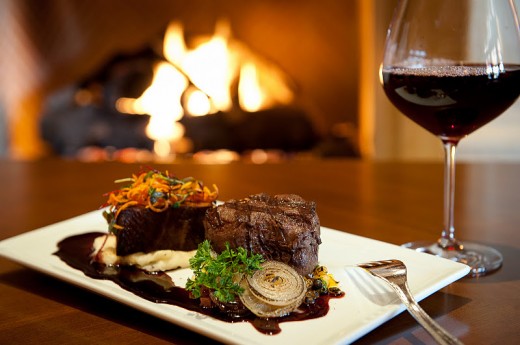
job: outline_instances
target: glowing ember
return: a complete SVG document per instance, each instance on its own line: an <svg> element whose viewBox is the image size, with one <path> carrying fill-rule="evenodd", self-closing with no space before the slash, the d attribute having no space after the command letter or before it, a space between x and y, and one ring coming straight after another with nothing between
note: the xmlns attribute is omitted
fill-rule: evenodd
<svg viewBox="0 0 520 345"><path fill-rule="evenodd" d="M207 95L203 92L197 89L193 88L189 88L186 92L186 97L187 101L185 105L188 113L193 116L201 116L206 115L214 111L212 109L212 105L211 101Z"/></svg>

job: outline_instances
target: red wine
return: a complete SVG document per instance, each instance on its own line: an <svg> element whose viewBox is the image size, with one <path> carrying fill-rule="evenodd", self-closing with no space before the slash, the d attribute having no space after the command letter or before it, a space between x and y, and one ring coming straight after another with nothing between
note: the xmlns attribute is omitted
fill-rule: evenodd
<svg viewBox="0 0 520 345"><path fill-rule="evenodd" d="M506 65L502 71L488 71L484 65L473 65L469 66L451 66L443 67L435 66L415 69L407 68L389 68L383 70L383 87L388 98L402 113L418 124L443 140L457 142L462 138L494 119L507 109L518 97L520 93L520 65Z"/></svg>

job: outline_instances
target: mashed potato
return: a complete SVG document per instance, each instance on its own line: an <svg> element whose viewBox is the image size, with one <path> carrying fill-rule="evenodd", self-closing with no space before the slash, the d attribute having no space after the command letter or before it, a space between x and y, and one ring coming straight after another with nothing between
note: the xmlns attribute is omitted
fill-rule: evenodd
<svg viewBox="0 0 520 345"><path fill-rule="evenodd" d="M160 250L148 253L136 253L125 256L118 256L116 253L116 236L111 234L103 235L95 239L93 245L93 258L98 262L108 265L134 265L148 271L165 271L180 268L185 268L189 267L189 259L195 255L196 250L190 251Z"/></svg>

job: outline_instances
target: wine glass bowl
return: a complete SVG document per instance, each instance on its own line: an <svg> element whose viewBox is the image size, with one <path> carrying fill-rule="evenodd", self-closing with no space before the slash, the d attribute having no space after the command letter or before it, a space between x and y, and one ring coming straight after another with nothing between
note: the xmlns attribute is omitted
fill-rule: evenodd
<svg viewBox="0 0 520 345"><path fill-rule="evenodd" d="M479 1L463 0L399 0L387 34L381 76L383 87L388 99L407 117L440 139L443 143L445 155L444 210L444 227L438 241L423 241L407 243L407 247L468 264L471 268L470 275L477 276L489 273L499 268L503 260L499 252L485 245L458 240L455 236L454 217L455 173L455 150L460 140L499 116L516 101L520 93L520 31L517 11L513 0L483 0Z"/></svg>
<svg viewBox="0 0 520 345"><path fill-rule="evenodd" d="M518 65L505 66L497 78L489 78L485 66L449 65L451 66L432 66L420 68L385 68L382 72L384 88L389 99L409 118L442 140L457 142L467 135L494 119L512 105L518 96L518 85L520 81L520 69Z"/></svg>

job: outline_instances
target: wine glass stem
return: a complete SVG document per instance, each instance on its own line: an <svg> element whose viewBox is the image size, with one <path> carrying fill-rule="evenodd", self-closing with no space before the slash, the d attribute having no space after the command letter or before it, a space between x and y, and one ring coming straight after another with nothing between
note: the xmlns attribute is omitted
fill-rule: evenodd
<svg viewBox="0 0 520 345"><path fill-rule="evenodd" d="M449 141L443 141L444 149L445 162L444 167L444 228L441 237L438 242L441 247L448 250L458 250L462 249L460 243L455 239L454 216L455 177L455 154L457 142Z"/></svg>

